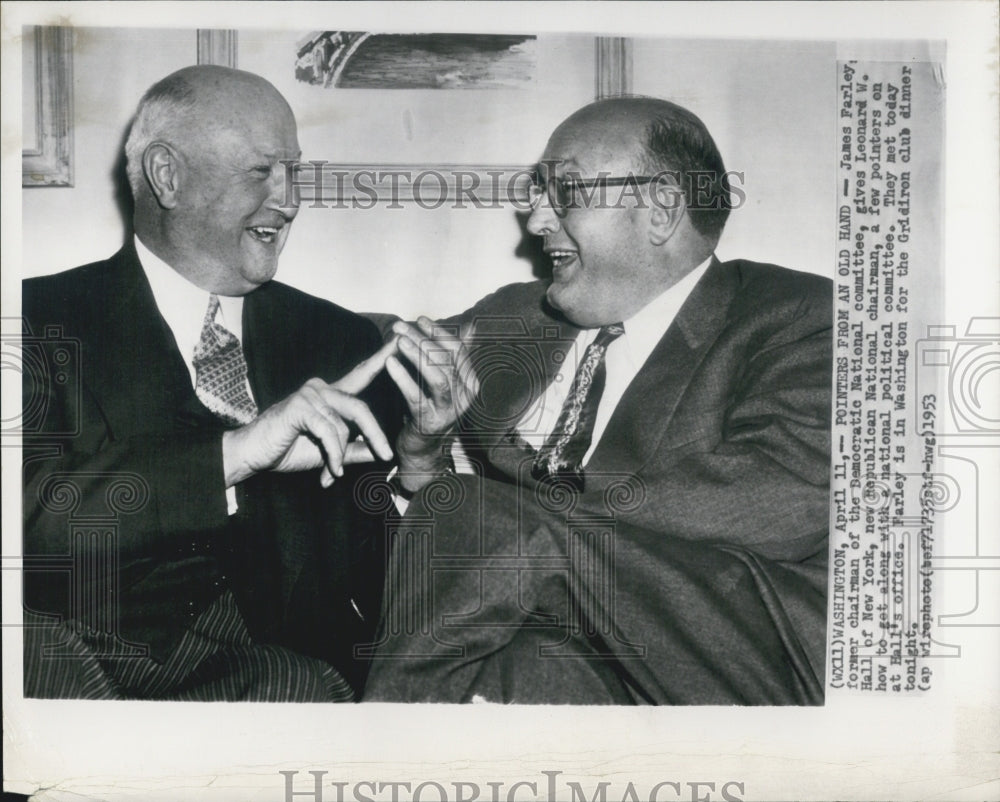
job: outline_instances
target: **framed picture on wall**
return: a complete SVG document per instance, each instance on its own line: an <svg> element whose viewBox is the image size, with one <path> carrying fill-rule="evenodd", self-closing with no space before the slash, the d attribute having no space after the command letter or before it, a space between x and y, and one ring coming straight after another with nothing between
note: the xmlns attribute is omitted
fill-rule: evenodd
<svg viewBox="0 0 1000 802"><path fill-rule="evenodd" d="M528 88L535 79L537 37L533 35L428 33L388 34L354 31L310 31L296 45L295 75L298 81L328 89L437 89L441 90L483 88L509 89Z"/></svg>
<svg viewBox="0 0 1000 802"><path fill-rule="evenodd" d="M199 32L199 59L204 63L221 63L264 75L289 101L297 116L304 160L316 160L343 174L346 180L322 181L322 200L335 204L349 198L358 172L391 173L405 167L410 174L433 173L448 177L445 185L426 186L444 202L458 191L456 173L465 176L476 197L487 203L522 195L540 147L556 124L577 108L598 97L629 93L631 80L630 48L628 39L567 34L399 33L303 30L203 30ZM413 200L412 187L375 180L374 185L380 200ZM512 180L497 181L497 173ZM310 199L306 186L302 199Z"/></svg>

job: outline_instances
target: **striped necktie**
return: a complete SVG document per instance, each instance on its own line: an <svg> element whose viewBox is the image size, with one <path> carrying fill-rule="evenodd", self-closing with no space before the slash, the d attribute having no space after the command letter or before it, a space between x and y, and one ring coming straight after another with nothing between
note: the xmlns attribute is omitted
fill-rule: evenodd
<svg viewBox="0 0 1000 802"><path fill-rule="evenodd" d="M249 393L247 383L247 366L240 343L234 334L215 321L219 305L219 297L212 293L204 321L200 339L195 348L192 362L196 373L195 391L200 401L217 416L232 425L242 425L250 422L258 415L258 408Z"/></svg>
<svg viewBox="0 0 1000 802"><path fill-rule="evenodd" d="M582 485L582 463L592 441L596 416L606 379L606 370L604 362L607 346L625 332L622 324L612 324L601 328L596 338L586 349L553 431L542 447L537 451L533 464L532 475L539 480L548 477L566 477Z"/></svg>

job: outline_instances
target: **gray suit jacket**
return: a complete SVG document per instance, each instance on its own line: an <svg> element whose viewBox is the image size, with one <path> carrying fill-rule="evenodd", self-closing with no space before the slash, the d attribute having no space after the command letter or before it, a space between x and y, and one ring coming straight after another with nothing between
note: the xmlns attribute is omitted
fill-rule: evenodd
<svg viewBox="0 0 1000 802"><path fill-rule="evenodd" d="M529 476L530 456L510 431L556 371L561 352L578 331L545 306L543 282L505 287L455 321L477 326L472 351L484 388L462 428L482 476L449 478L424 490L411 506L392 556L381 640L366 699L466 701L478 695L492 701L610 703L818 704L823 701L828 523L832 292L829 280L767 264L714 261L622 398L586 468L586 488L579 494L536 484ZM426 608L429 631L399 625ZM415 535L430 532L430 545Z"/></svg>

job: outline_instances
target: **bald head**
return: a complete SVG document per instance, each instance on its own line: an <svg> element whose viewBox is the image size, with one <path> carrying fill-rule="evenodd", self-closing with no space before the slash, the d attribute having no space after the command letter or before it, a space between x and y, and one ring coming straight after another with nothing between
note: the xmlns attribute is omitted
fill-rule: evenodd
<svg viewBox="0 0 1000 802"><path fill-rule="evenodd" d="M148 89L141 99L125 146L129 182L134 196L138 197L144 187L142 157L147 147L156 140L169 142L179 148L189 150L220 131L242 129L252 117L286 118L294 122L291 110L284 98L268 81L252 73L215 65L198 65L181 69L160 80Z"/></svg>
<svg viewBox="0 0 1000 802"><path fill-rule="evenodd" d="M195 66L176 71L150 88L141 100L126 147L129 177L135 200L134 230L148 249L191 282L210 292L223 295L244 295L272 278L298 204L285 193L286 164L300 157L295 120L289 105L271 84L254 74L217 66Z"/></svg>
<svg viewBox="0 0 1000 802"><path fill-rule="evenodd" d="M621 150L641 154L645 146L648 128L656 118L672 108L681 109L665 101L653 98L631 97L619 97L595 101L579 109L572 114L557 127L552 136L554 138L559 136L567 130L601 130L619 139Z"/></svg>
<svg viewBox="0 0 1000 802"><path fill-rule="evenodd" d="M548 302L579 326L597 327L628 320L653 299L682 279L712 254L728 213L728 187L722 160L705 127L695 116L672 103L651 98L619 98L597 101L575 112L554 131L546 146L541 163L545 191L537 192L527 224L528 231L545 239L543 246L552 259L552 280L547 291Z"/></svg>
<svg viewBox="0 0 1000 802"><path fill-rule="evenodd" d="M564 121L551 136L550 144L568 136L587 135L596 143L601 141L607 163L621 166L635 174L656 175L665 172L678 176L693 227L714 247L720 237L731 207L730 188L721 154L703 122L687 109L665 100L645 97L625 97L600 100L581 108Z"/></svg>

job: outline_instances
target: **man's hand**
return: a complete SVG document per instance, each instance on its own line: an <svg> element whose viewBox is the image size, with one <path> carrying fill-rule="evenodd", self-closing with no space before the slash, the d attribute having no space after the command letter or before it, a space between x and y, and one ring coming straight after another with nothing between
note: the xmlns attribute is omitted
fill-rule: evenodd
<svg viewBox="0 0 1000 802"><path fill-rule="evenodd" d="M399 388L409 407L410 417L397 439L400 481L407 490L417 491L445 466L444 444L458 420L468 409L479 390L479 384L463 339L447 332L424 316L417 320L418 329L400 320L392 328L398 336L399 353L415 366L421 379L419 384L394 355L386 359L386 369Z"/></svg>
<svg viewBox="0 0 1000 802"><path fill-rule="evenodd" d="M355 367L351 372L334 383L328 384L317 378L311 379L292 395L267 409L252 422L238 429L226 432L223 437L223 460L227 488L263 470L293 472L322 467L321 482L324 487L330 486L335 476L343 476L343 465L374 461L373 451L384 460L392 459L392 451L387 439L366 404L355 397L379 374L397 345L394 338L372 356ZM357 424L365 439L348 442L348 421Z"/></svg>

